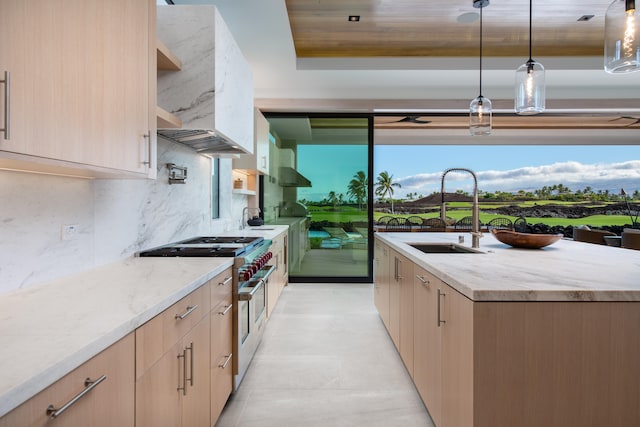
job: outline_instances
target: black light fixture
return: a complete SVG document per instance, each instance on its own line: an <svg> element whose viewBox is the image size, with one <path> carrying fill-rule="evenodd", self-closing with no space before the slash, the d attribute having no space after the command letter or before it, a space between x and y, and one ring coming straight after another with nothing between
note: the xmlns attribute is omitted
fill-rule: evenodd
<svg viewBox="0 0 640 427"><path fill-rule="evenodd" d="M515 91L515 113L522 115L531 115L543 112L545 108L545 71L543 65L532 59L532 0L529 0L530 5L529 12L529 59L516 70Z"/></svg>
<svg viewBox="0 0 640 427"><path fill-rule="evenodd" d="M348 17L348 21L351 22L359 22L360 20L360 15L349 15Z"/></svg>
<svg viewBox="0 0 640 427"><path fill-rule="evenodd" d="M640 71L640 44L637 17L635 6L635 0L614 0L607 9L605 19L604 70L609 73L623 73Z"/></svg>
<svg viewBox="0 0 640 427"><path fill-rule="evenodd" d="M479 96L470 102L470 117L469 126L470 134L474 136L481 135L488 135L491 133L492 121L492 104L490 100L482 95L482 28L483 18L482 9L489 5L489 0L473 0L473 8L480 8L480 44L479 67Z"/></svg>

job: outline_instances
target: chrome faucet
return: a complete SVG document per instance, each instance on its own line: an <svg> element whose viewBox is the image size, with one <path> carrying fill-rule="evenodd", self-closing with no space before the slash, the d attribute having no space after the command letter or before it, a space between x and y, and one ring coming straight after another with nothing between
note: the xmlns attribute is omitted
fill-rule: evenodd
<svg viewBox="0 0 640 427"><path fill-rule="evenodd" d="M449 168L443 172L441 183L441 214L440 214L442 221L446 223L446 206L444 198L444 188L445 176L450 172L467 172L472 175L474 182L472 218L472 248L479 248L479 238L483 236L479 228L479 217L478 194L478 189L477 178L475 174L472 170L464 168Z"/></svg>
<svg viewBox="0 0 640 427"><path fill-rule="evenodd" d="M244 207L242 212L242 216L241 220L240 229L243 230L245 229L247 222L250 218L249 219L248 212L251 211L256 211L258 214L262 211L258 208L250 207Z"/></svg>

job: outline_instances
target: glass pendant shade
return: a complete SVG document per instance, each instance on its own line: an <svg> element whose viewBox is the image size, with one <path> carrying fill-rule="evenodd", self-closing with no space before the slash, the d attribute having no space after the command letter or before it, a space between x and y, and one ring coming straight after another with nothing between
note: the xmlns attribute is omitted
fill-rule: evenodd
<svg viewBox="0 0 640 427"><path fill-rule="evenodd" d="M530 59L516 70L515 93L515 113L522 115L529 115L541 113L545 110L545 71L542 64Z"/></svg>
<svg viewBox="0 0 640 427"><path fill-rule="evenodd" d="M492 104L489 99L481 95L470 102L470 124L469 128L471 136L487 135L491 135L492 123Z"/></svg>
<svg viewBox="0 0 640 427"><path fill-rule="evenodd" d="M638 13L635 9L635 0L614 0L608 8L605 17L604 70L609 73L623 73L640 71L640 43L638 27Z"/></svg>

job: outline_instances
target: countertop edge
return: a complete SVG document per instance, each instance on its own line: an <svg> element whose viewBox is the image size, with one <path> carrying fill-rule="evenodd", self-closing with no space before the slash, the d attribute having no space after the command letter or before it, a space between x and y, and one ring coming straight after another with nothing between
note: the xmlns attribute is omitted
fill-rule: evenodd
<svg viewBox="0 0 640 427"><path fill-rule="evenodd" d="M530 271L538 268L539 276L535 278L538 282L531 281L531 286L527 283L519 289L515 286L511 289L493 289L475 288L470 284L469 273L449 272L438 266L438 261L430 261L425 259L425 255L407 245L409 241L413 242L430 241L454 243L460 233L375 233L375 238L385 243L416 264L423 268L466 297L475 302L640 302L640 288L629 289L628 284L619 288L613 286L588 289L569 286L558 286L554 289L535 289L541 286L540 277L551 277L555 272L548 272L542 267L530 267ZM485 242L485 247L481 244L480 250L484 254L472 255L465 254L453 255L447 255L437 254L441 257L486 256L494 256L508 253L511 258L518 257L524 260L537 255L539 250L519 249L514 249L502 244L497 244L490 240ZM576 244L576 250L591 251L596 254L590 263L594 264L598 261L597 255L603 253L614 254L601 251L618 251L616 255L632 258L638 252L628 249L623 249L572 241L567 244ZM639 261L625 267L629 271L640 265ZM451 268L451 263L448 263L447 268ZM462 258L455 258L462 262ZM579 277L574 281L579 282Z"/></svg>
<svg viewBox="0 0 640 427"><path fill-rule="evenodd" d="M214 277L233 265L233 258L215 258L221 263L207 272L194 278L174 292L169 293L159 302L150 307L146 308L138 314L116 326L106 333L102 333L99 337L78 349L71 354L63 358L56 363L35 374L23 382L15 385L0 394L0 417L5 415L48 387L72 371L131 333L134 333L136 329L182 298L205 284ZM132 257L120 262L98 268L100 269L109 268L110 266L123 265L131 262ZM93 270L81 274L90 274ZM54 281L58 283L66 279Z"/></svg>

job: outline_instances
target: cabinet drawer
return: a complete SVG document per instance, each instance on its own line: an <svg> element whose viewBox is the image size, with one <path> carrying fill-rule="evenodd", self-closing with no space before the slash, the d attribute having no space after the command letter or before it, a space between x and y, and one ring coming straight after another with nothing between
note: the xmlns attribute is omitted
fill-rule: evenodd
<svg viewBox="0 0 640 427"><path fill-rule="evenodd" d="M233 384L232 342L233 320L233 310L231 309L224 314L224 309L229 306L222 302L211 314L211 412L212 420L215 424L215 419L219 416L232 390Z"/></svg>
<svg viewBox="0 0 640 427"><path fill-rule="evenodd" d="M205 284L177 302L136 330L136 377L138 378L163 356L165 352L173 346L201 320L210 310L210 287Z"/></svg>
<svg viewBox="0 0 640 427"><path fill-rule="evenodd" d="M81 426L114 426L133 427L135 418L134 407L134 335L130 334L59 380L17 408L0 419L0 427ZM47 409L50 405L59 411L59 415L54 420L47 414ZM65 410L60 409L85 390L89 390L79 398ZM94 384L84 385L87 378L95 382L103 376L104 380Z"/></svg>
<svg viewBox="0 0 640 427"><path fill-rule="evenodd" d="M230 268L218 275L210 281L211 295L211 299L210 306L213 308L217 307L221 302L225 302L227 305L231 304L232 296L233 276L232 269Z"/></svg>

